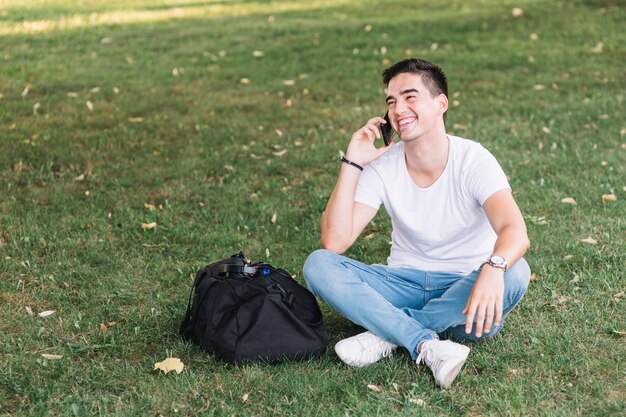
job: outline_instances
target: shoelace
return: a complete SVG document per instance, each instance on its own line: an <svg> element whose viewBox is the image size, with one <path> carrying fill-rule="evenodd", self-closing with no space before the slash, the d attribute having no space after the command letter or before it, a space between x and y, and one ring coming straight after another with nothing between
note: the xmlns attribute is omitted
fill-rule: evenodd
<svg viewBox="0 0 626 417"><path fill-rule="evenodd" d="M435 369L438 368L438 364L437 366L433 366L436 359L436 356L433 351L432 351L425 346L426 344L422 345L422 349L417 358L416 361L417 364L426 363L431 369Z"/></svg>
<svg viewBox="0 0 626 417"><path fill-rule="evenodd" d="M363 350L364 353L374 351L381 351L383 355L383 356L387 356L393 349L394 348L387 343L383 341L379 341L375 344L366 345ZM362 347L363 347L363 342L359 341Z"/></svg>

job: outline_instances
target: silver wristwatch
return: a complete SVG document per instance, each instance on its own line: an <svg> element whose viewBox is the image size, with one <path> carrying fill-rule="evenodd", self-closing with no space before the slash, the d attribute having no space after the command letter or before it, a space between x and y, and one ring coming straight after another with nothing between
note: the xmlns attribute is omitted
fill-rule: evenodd
<svg viewBox="0 0 626 417"><path fill-rule="evenodd" d="M505 272L508 268L507 262L506 261L503 257L495 255L492 255L487 261L486 263L493 267L503 269Z"/></svg>

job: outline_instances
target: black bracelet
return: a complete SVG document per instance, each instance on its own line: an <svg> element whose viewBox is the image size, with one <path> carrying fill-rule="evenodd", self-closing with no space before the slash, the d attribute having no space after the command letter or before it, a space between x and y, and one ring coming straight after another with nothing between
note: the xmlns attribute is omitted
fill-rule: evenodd
<svg viewBox="0 0 626 417"><path fill-rule="evenodd" d="M364 168L358 164L349 160L342 156L341 159L342 162L346 163L355 167L361 171L363 171Z"/></svg>

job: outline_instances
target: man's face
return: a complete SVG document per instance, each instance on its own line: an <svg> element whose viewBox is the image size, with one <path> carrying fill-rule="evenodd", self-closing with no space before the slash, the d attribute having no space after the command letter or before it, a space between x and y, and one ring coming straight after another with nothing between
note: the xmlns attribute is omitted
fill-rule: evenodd
<svg viewBox="0 0 626 417"><path fill-rule="evenodd" d="M447 108L447 98L442 94L434 97L424 83L420 75L412 73L401 73L389 81L387 103L389 111L389 117L393 127L402 141L409 142L430 133L434 133L433 128L443 126L443 115Z"/></svg>

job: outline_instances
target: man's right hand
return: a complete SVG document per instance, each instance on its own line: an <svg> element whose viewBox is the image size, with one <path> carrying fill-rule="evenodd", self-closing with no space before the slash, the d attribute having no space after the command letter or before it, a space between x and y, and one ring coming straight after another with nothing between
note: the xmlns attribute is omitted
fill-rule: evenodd
<svg viewBox="0 0 626 417"><path fill-rule="evenodd" d="M368 121L366 125L362 127L353 134L347 149L346 158L362 166L364 166L377 159L392 148L394 145L393 141L389 146L384 146L377 148L374 143L376 139L381 139L380 125L387 122L381 117L374 117Z"/></svg>

